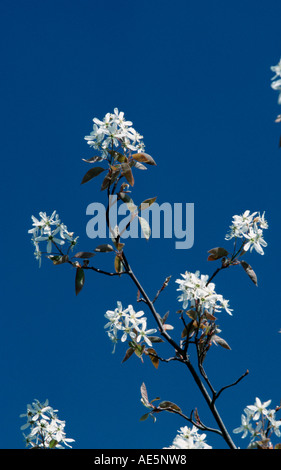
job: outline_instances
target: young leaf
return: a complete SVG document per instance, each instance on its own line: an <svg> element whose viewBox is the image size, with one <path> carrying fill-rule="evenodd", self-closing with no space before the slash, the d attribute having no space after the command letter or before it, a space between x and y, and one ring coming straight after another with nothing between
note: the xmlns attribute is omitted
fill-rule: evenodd
<svg viewBox="0 0 281 470"><path fill-rule="evenodd" d="M140 391L141 389L141 394L144 404L149 405L150 405L148 398L147 390L145 385L146 384L142 383L141 387Z"/></svg>
<svg viewBox="0 0 281 470"><path fill-rule="evenodd" d="M250 265L246 262L242 260L241 259L240 263L245 271L248 275L252 281L256 286L258 285L257 278L257 277L254 271Z"/></svg>
<svg viewBox="0 0 281 470"><path fill-rule="evenodd" d="M169 411L174 410L180 412L181 412L181 409L177 405L172 402L168 401L162 401L158 406L158 408L167 409L172 409L167 411Z"/></svg>
<svg viewBox="0 0 281 470"><path fill-rule="evenodd" d="M50 449L55 448L58 443L58 441L54 439L53 438L49 444L49 447Z"/></svg>
<svg viewBox="0 0 281 470"><path fill-rule="evenodd" d="M88 163L94 163L98 161L98 162L103 160L103 158L98 156L93 156L95 157L92 157L88 159L81 159L84 161Z"/></svg>
<svg viewBox="0 0 281 470"><path fill-rule="evenodd" d="M157 369L159 365L159 360L157 356L156 358L157 353L156 352L153 348L147 348L146 351L148 352L149 358L150 358L152 363L156 369Z"/></svg>
<svg viewBox="0 0 281 470"><path fill-rule="evenodd" d="M152 197L154 198L150 198L145 200L140 204L138 208L140 210L138 211L144 210L154 203L156 201L157 197Z"/></svg>
<svg viewBox="0 0 281 470"><path fill-rule="evenodd" d="M157 336L149 336L150 341L153 343L157 343L164 342L164 340L161 340L163 339Z"/></svg>
<svg viewBox="0 0 281 470"><path fill-rule="evenodd" d="M138 216L139 221L141 226L142 231L147 241L149 239L151 234L151 230L149 225L147 221L142 217Z"/></svg>
<svg viewBox="0 0 281 470"><path fill-rule="evenodd" d="M69 255L50 255L46 257L48 258L52 261L54 265L64 264L64 263L68 262L69 257L67 256Z"/></svg>
<svg viewBox="0 0 281 470"><path fill-rule="evenodd" d="M138 162L145 163L156 166L156 164L153 158L149 155L145 153L137 153L132 155L132 158Z"/></svg>
<svg viewBox="0 0 281 470"><path fill-rule="evenodd" d="M85 174L82 180L81 184L83 184L89 181L93 178L97 176L104 171L105 171L105 169L101 167L93 167Z"/></svg>
<svg viewBox="0 0 281 470"><path fill-rule="evenodd" d="M134 186L134 179L132 171L130 165L127 163L121 163L121 165L122 171L126 179L131 186Z"/></svg>
<svg viewBox="0 0 281 470"><path fill-rule="evenodd" d="M85 276L84 271L82 268L78 268L76 269L75 286L75 291L77 296L82 289L84 285L85 280Z"/></svg>
<svg viewBox="0 0 281 470"><path fill-rule="evenodd" d="M121 273L123 270L123 266L120 256L116 255L115 257L114 264L115 270L117 273Z"/></svg>
<svg viewBox="0 0 281 470"><path fill-rule="evenodd" d="M131 348L127 349L126 353L122 361L122 363L123 363L131 357L134 352L134 348L130 347Z"/></svg>
<svg viewBox="0 0 281 470"><path fill-rule="evenodd" d="M140 421L144 421L149 417L150 413L145 413L140 419Z"/></svg>
<svg viewBox="0 0 281 470"><path fill-rule="evenodd" d="M104 244L100 245L95 248L95 252L110 252L114 251L114 248L109 244Z"/></svg>
<svg viewBox="0 0 281 470"><path fill-rule="evenodd" d="M88 252L78 252L78 253L74 255L74 258L88 259L94 257L95 255L94 253Z"/></svg>
<svg viewBox="0 0 281 470"><path fill-rule="evenodd" d="M228 255L228 251L221 247L216 247L218 248L214 248L208 251L209 254L210 252L209 258L208 256L208 261L216 260Z"/></svg>
<svg viewBox="0 0 281 470"><path fill-rule="evenodd" d="M226 349L231 350L231 349L227 342L222 338L217 335L213 335L212 338L212 342L214 342L214 343L219 345Z"/></svg>

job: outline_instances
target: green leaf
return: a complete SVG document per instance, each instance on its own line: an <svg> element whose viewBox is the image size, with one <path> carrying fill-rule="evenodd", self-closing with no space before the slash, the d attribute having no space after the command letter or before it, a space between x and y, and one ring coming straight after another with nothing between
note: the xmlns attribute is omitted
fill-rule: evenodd
<svg viewBox="0 0 281 470"><path fill-rule="evenodd" d="M94 257L95 255L94 253L90 252L78 252L78 253L74 255L74 258L88 259Z"/></svg>
<svg viewBox="0 0 281 470"><path fill-rule="evenodd" d="M258 284L257 277L254 271L250 265L246 262L242 260L241 259L240 263L245 271L248 275L252 281L257 287Z"/></svg>
<svg viewBox="0 0 281 470"><path fill-rule="evenodd" d="M101 167L93 167L85 174L82 180L81 184L83 184L89 181L95 177L97 176L104 171L105 171L105 169Z"/></svg>
<svg viewBox="0 0 281 470"><path fill-rule="evenodd" d="M169 408L176 411L181 412L181 409L177 405L172 402L168 401L162 401L158 406L158 408L167 409L167 411L172 411L167 408Z"/></svg>
<svg viewBox="0 0 281 470"><path fill-rule="evenodd" d="M156 164L154 160L151 156L146 153L137 153L132 155L132 158L138 162L145 163L156 166Z"/></svg>
<svg viewBox="0 0 281 470"><path fill-rule="evenodd" d="M157 197L152 197L154 198L150 198L145 200L140 204L138 208L140 210L138 211L144 210L150 206L156 201Z"/></svg>
<svg viewBox="0 0 281 470"><path fill-rule="evenodd" d="M54 265L58 265L66 263L69 259L68 255L50 255L46 257L52 261Z"/></svg>
<svg viewBox="0 0 281 470"><path fill-rule="evenodd" d="M49 444L49 447L50 449L55 448L56 444L57 446L58 441L54 439L53 438Z"/></svg>
<svg viewBox="0 0 281 470"><path fill-rule="evenodd" d="M150 238L151 234L151 230L149 225L147 221L142 217L138 216L139 221L141 226L142 231L147 241Z"/></svg>
<svg viewBox="0 0 281 470"><path fill-rule="evenodd" d="M109 244L104 244L97 246L95 249L96 252L110 252L114 251L114 248Z"/></svg>
<svg viewBox="0 0 281 470"><path fill-rule="evenodd" d="M75 291L77 296L82 289L84 285L85 279L85 277L84 270L80 267L76 269L75 284Z"/></svg>
<svg viewBox="0 0 281 470"><path fill-rule="evenodd" d="M144 421L149 417L150 413L145 413L140 419L140 421Z"/></svg>
<svg viewBox="0 0 281 470"><path fill-rule="evenodd" d="M208 257L208 261L211 261L219 259L228 255L228 251L225 249L221 247L216 247L218 248L213 248L207 252L211 254Z"/></svg>

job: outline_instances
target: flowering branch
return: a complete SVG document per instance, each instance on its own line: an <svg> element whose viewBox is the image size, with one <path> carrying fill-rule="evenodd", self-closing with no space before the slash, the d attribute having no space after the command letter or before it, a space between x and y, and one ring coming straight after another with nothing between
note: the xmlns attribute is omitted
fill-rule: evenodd
<svg viewBox="0 0 281 470"><path fill-rule="evenodd" d="M196 419L188 418L177 405L169 401L162 402L156 407L146 400L146 392L142 391L143 402L150 410L151 415L164 411L176 413L201 430L215 432L221 435L230 448L235 449L235 445L215 405L216 401L224 390L237 384L247 375L248 371L230 385L226 385L216 392L203 366L210 347L214 344L229 350L231 346L219 335L220 331L216 323L216 315L224 311L231 315L233 311L229 306L229 301L215 291L214 279L220 271L239 264L257 286L257 277L252 268L241 256L254 250L262 256L267 245L263 237L263 230L269 228L264 213L246 211L241 215L234 215L226 240L234 240L233 251L230 255L225 248L219 247L209 250L208 261L221 261L221 266L217 268L211 276L186 271L176 282L180 293L178 301L182 303L180 317L184 327L179 341L168 333L174 327L166 323L168 312L162 317L157 313L154 304L160 294L167 286L172 276L167 277L152 301L132 269L125 253L125 244L121 241L123 232L128 230L133 220L138 219L145 239L149 239L151 232L148 222L140 214L155 202L156 197L150 198L137 205L132 201L129 188L135 185L133 169L146 170L146 165L156 166L154 159L144 151L143 137L133 129L131 121L126 121L122 112L115 108L113 113L107 113L102 121L94 117L93 130L90 135L85 137L89 146L99 151L101 155L84 160L94 166L84 174L81 184L85 184L106 172L100 189L107 195L106 220L113 246L109 244L100 245L90 252L82 251L75 254L70 259L69 254L76 246L78 238L74 236L60 220L55 210L50 217L40 211L40 221L32 215L33 227L29 230L35 249L35 256L41 266L41 258L43 251L38 247L42 242L47 244L47 257L56 265L67 263L76 269L75 282L76 296L82 289L85 282L85 271L92 271L109 276L119 276L125 274L130 277L139 294L137 300L145 303L155 321L157 328L148 328L146 318L143 311L136 312L131 304L125 310L119 300L115 310L108 310L105 315L107 333L114 345L113 353L119 340L123 343L128 342L129 347L122 362L126 361L134 354L142 360L147 355L157 369L160 362L179 361L187 367L207 404L219 428L215 429L203 425L196 410ZM110 212L112 205L119 202L126 205L130 213L130 219L121 233L118 226L111 227ZM114 253L114 272L105 271L90 264L96 253ZM182 440L190 445L190 441L202 444L205 438L198 436L197 431L183 428L177 442ZM167 359L161 358L152 345L165 341L173 348L175 355ZM195 346L197 358L197 371L192 363L187 351L190 344ZM101 162L107 167L94 165ZM68 247L66 253L63 250L65 243ZM57 251L52 254L53 246ZM112 203L113 195L117 199ZM160 337L155 336L158 330ZM204 443L203 448L209 447Z"/></svg>

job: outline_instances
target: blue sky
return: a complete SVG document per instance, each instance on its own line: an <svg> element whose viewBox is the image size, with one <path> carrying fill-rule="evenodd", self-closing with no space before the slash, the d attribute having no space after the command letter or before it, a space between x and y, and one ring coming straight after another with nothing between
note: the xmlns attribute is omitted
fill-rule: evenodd
<svg viewBox="0 0 281 470"><path fill-rule="evenodd" d="M156 371L148 359L143 365L136 357L121 365L125 350L120 344L114 354L104 330L106 310L115 308L117 299L142 310L143 304L136 304L136 291L128 278L110 278L89 272L82 292L76 298L74 288L74 273L70 266L54 266L47 260L38 268L27 231L31 226L31 215L56 210L65 224L79 236L79 250L93 250L97 243L86 236L86 207L94 201L105 202L98 184L79 185L88 167L81 159L94 155L83 138L91 131L93 118L102 116L118 107L144 137L147 152L156 160L157 166L137 174L133 197L136 202L155 196L159 202L195 203L195 243L190 250L175 250L175 239L127 240L127 255L137 276L152 298L168 274L172 276L169 286L157 301L158 313L170 312L169 322L177 324L178 301L175 280L186 270L212 274L217 265L207 262L207 251L216 246L231 247L224 239L233 215L247 210L265 212L270 227L266 232L267 247L263 257L254 252L245 258L258 274L258 289L239 267L221 272L216 279L216 290L229 300L234 311L232 317L222 313L219 319L222 335L232 347L231 352L214 346L207 359L206 370L217 389L236 380L247 368L251 372L240 384L223 393L217 405L229 430L239 426L241 411L258 396L262 401L272 399L272 407L280 403L280 269L280 151L278 147L280 128L274 121L280 110L276 93L270 87L272 73L269 68L279 61L281 53L280 30L281 2L237 2L143 1L26 1L2 0L0 4L1 42L1 85L2 221L2 303L0 353L2 420L0 435L1 448L23 448L20 413L36 398L43 402L47 397L66 424L66 435L75 439L74 448L160 448L170 445L180 426L187 424L176 416L161 413L155 422L138 420L145 411L140 402L140 385L145 382L149 395L176 402L188 416L196 406L204 423L214 426L213 421L191 377L176 363L161 364ZM208 444L222 449L226 444L214 435L208 435ZM159 353L168 358L173 351L159 344ZM234 436L237 446L246 446L239 436Z"/></svg>

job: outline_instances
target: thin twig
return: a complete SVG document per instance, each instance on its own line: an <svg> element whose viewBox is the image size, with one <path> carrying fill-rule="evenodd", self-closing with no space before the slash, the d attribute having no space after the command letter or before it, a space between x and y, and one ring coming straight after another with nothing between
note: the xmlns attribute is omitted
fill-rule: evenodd
<svg viewBox="0 0 281 470"><path fill-rule="evenodd" d="M236 385L237 384L246 376L249 374L249 370L248 369L245 373L234 382L233 383L228 385L221 388L220 391L214 394L213 403L217 400L221 393L226 389Z"/></svg>

